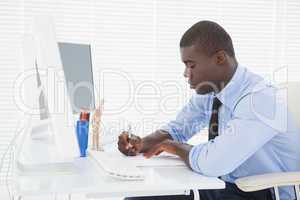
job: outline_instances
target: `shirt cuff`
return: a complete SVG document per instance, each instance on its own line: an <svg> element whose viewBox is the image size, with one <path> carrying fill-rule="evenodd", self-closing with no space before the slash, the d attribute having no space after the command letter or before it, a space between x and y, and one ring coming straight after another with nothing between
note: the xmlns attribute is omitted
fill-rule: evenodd
<svg viewBox="0 0 300 200"><path fill-rule="evenodd" d="M189 163L193 171L194 171L198 173L203 174L199 166L199 161L198 163L200 153L205 144L200 144L196 146L195 146L190 150L189 155Z"/></svg>

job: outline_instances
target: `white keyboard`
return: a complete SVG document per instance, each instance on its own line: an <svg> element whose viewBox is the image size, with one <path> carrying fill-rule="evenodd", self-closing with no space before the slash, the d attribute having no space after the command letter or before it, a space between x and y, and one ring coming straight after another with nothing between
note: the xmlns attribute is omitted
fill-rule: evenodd
<svg viewBox="0 0 300 200"><path fill-rule="evenodd" d="M114 177L115 178L127 180L144 180L144 174L141 169L130 163L130 161L125 158L117 157L111 155L114 155L106 152L93 151L89 152L90 157L94 159L99 166L110 176Z"/></svg>

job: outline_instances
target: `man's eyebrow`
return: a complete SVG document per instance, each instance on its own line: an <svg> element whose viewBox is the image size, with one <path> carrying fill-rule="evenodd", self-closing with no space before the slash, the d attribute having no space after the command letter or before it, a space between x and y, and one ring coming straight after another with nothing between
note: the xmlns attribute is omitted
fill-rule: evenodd
<svg viewBox="0 0 300 200"><path fill-rule="evenodd" d="M196 62L194 60L186 59L187 60L182 60L183 63Z"/></svg>

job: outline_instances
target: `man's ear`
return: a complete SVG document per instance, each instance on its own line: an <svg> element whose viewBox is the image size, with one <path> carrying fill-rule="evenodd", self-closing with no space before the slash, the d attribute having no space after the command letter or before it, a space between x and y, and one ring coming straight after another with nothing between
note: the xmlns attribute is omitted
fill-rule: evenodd
<svg viewBox="0 0 300 200"><path fill-rule="evenodd" d="M227 58L227 55L225 51L224 50L220 50L216 52L215 57L216 64L221 65L225 63Z"/></svg>

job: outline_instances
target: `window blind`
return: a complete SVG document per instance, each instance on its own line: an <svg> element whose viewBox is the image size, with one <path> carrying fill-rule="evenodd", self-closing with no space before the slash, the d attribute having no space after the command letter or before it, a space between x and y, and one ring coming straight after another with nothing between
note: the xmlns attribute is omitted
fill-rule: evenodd
<svg viewBox="0 0 300 200"><path fill-rule="evenodd" d="M17 74L22 70L20 56L20 45L19 34L22 29L21 16L20 14L21 6L18 1L1 1L0 4L0 44L0 72L0 106L1 114L0 118L1 122L0 129L0 184L3 185L7 184L6 180L10 181L9 180L10 174L11 146L10 144L13 138L16 133L16 127L20 122L21 112L15 107L14 102L13 90L14 88L14 80Z"/></svg>

